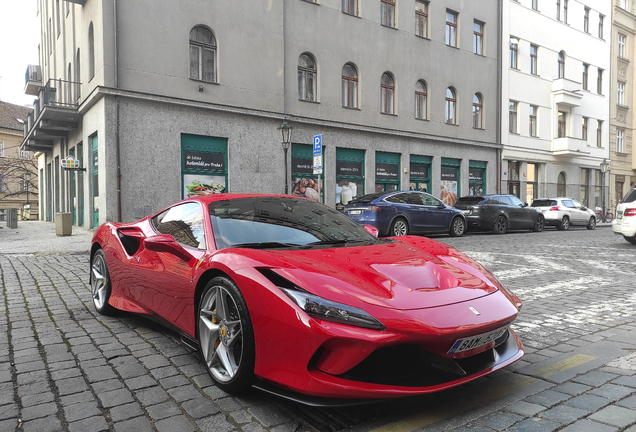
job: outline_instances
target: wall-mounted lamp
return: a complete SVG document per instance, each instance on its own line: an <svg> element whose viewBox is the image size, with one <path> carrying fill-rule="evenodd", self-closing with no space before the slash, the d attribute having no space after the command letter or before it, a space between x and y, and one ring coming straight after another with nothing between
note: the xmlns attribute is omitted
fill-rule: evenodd
<svg viewBox="0 0 636 432"><path fill-rule="evenodd" d="M201 92L205 91L204 90L204 86L203 85L199 85L198 87L198 91Z"/></svg>

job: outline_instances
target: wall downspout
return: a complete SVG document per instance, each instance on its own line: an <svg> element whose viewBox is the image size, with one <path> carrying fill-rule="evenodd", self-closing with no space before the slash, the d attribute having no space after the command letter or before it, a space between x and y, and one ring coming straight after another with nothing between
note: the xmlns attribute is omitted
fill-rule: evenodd
<svg viewBox="0 0 636 432"><path fill-rule="evenodd" d="M115 122L116 126L115 137L116 162L117 166L116 174L117 182L117 222L122 222L122 211L121 188L121 168L120 145L120 137L119 130L120 126L119 117L119 97L115 95ZM118 47L117 7L117 0L113 0L114 32L114 47L115 51L114 66L114 85L117 90L119 88L118 81L118 58L119 54Z"/></svg>
<svg viewBox="0 0 636 432"><path fill-rule="evenodd" d="M501 168L502 163L501 159L502 155L502 133L501 129L502 125L501 117L502 113L502 88L503 84L502 80L503 72L502 70L503 66L503 52L502 48L503 40L503 13L502 0L497 2L498 12L498 32L497 39L498 41L497 56L499 63L497 70L497 98L498 102L496 105L496 143L500 145L497 149L496 176L496 193L499 195L501 187Z"/></svg>

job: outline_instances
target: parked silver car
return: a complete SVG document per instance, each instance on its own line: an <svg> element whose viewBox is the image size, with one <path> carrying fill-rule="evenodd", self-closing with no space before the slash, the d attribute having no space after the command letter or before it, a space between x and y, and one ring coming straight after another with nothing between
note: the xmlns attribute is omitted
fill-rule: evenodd
<svg viewBox="0 0 636 432"><path fill-rule="evenodd" d="M538 198L532 201L532 207L538 208L543 214L545 218L545 226L555 226L560 230L568 230L571 225L577 225L586 226L587 229L592 230L596 227L596 216L595 212L577 201L570 198L562 197L557 198Z"/></svg>

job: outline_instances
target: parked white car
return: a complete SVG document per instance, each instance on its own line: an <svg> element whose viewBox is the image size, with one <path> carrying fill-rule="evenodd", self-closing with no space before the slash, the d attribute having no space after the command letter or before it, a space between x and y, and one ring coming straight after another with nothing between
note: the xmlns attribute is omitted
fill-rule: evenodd
<svg viewBox="0 0 636 432"><path fill-rule="evenodd" d="M612 225L613 232L618 235L623 235L624 239L632 244L636 244L636 188L632 188L618 204L615 213L616 217L613 222Z"/></svg>
<svg viewBox="0 0 636 432"><path fill-rule="evenodd" d="M536 208L541 211L544 216L546 226L556 226L558 230L568 230L570 226L575 225L586 226L587 229L592 230L596 227L596 216L595 212L577 201L566 197L559 197L557 198L540 198L534 199L531 206Z"/></svg>

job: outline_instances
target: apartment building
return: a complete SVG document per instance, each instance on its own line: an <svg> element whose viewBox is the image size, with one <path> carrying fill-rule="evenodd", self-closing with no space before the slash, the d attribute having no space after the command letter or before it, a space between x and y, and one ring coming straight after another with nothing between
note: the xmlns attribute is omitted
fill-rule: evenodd
<svg viewBox="0 0 636 432"><path fill-rule="evenodd" d="M611 20L612 2L585 0L503 0L503 29L502 48L507 55L503 56L502 111L509 114L502 117L502 188L530 203L536 197L570 196L591 207L601 205L603 176L600 166L604 158L609 158L610 134L610 73Z"/></svg>
<svg viewBox="0 0 636 432"><path fill-rule="evenodd" d="M38 0L41 23L40 65L29 65L25 91L37 97L34 112L26 124L22 149L39 152L41 218L53 221L56 212L73 212L75 224L93 227L111 220L129 221L156 212L175 201L197 193L288 193L320 200L337 209L355 196L382 190L425 189L453 204L457 196L496 191L499 184L501 58L500 0L466 1L368 0L192 1ZM323 174L313 174L312 137L321 134L323 142ZM292 126L290 147L281 144L281 125ZM61 165L70 159L83 170L68 170Z"/></svg>

